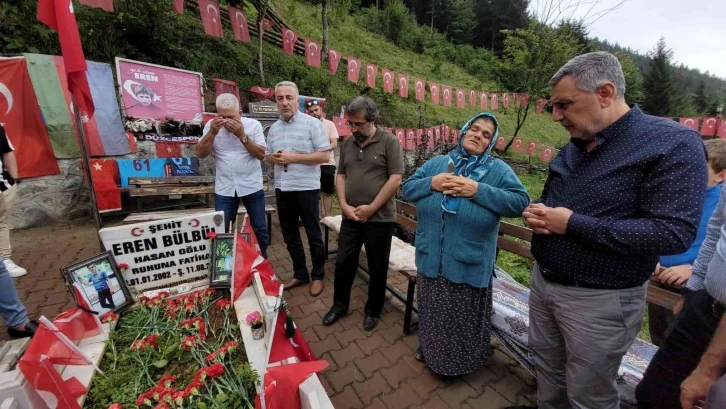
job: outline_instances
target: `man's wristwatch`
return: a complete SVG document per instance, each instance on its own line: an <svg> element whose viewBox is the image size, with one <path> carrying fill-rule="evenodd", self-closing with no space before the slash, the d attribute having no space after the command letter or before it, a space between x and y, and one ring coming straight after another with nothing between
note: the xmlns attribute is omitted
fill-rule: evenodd
<svg viewBox="0 0 726 409"><path fill-rule="evenodd" d="M243 138L241 140L242 143L245 144L248 142L248 138L246 134L245 134Z"/></svg>

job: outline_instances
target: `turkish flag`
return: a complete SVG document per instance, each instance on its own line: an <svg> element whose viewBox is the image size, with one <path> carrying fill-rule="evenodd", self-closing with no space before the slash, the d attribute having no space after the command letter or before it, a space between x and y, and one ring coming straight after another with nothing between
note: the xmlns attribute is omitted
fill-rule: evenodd
<svg viewBox="0 0 726 409"><path fill-rule="evenodd" d="M472 107L476 107L477 105L477 99L478 95L476 91L472 90L470 90L469 93L469 105Z"/></svg>
<svg viewBox="0 0 726 409"><path fill-rule="evenodd" d="M521 93L520 96L519 103L520 101L520 107L527 107L527 106L529 103L529 98L530 98L529 94L525 93Z"/></svg>
<svg viewBox="0 0 726 409"><path fill-rule="evenodd" d="M359 77L361 65L361 61L353 56L349 56L348 58L347 79L351 82L357 84L359 80Z"/></svg>
<svg viewBox="0 0 726 409"><path fill-rule="evenodd" d="M409 88L409 77L408 75L399 73L397 83L398 81L398 86L399 96L403 98L408 98Z"/></svg>
<svg viewBox="0 0 726 409"><path fill-rule="evenodd" d="M416 129L416 146L419 146L423 145L423 141L424 133L423 129Z"/></svg>
<svg viewBox="0 0 726 409"><path fill-rule="evenodd" d="M274 22L271 20L267 18L263 18L262 21L262 32L264 35L264 32L268 30L272 27L274 26Z"/></svg>
<svg viewBox="0 0 726 409"><path fill-rule="evenodd" d="M250 220L249 215L245 215L242 226L241 231L243 237L248 244L254 249L255 249L258 255L263 255L257 238L251 225L251 221ZM249 238L249 240L246 239Z"/></svg>
<svg viewBox="0 0 726 409"><path fill-rule="evenodd" d="M249 28L248 21L245 11L241 9L236 8L232 6L228 6L228 14L230 19L230 23L232 27L235 39L241 42L250 42Z"/></svg>
<svg viewBox="0 0 726 409"><path fill-rule="evenodd" d="M498 94L496 93L491 93L491 111L498 110Z"/></svg>
<svg viewBox="0 0 726 409"><path fill-rule="evenodd" d="M394 130L396 137L402 149L405 148L405 130L403 129L398 129L398 128Z"/></svg>
<svg viewBox="0 0 726 409"><path fill-rule="evenodd" d="M414 129L408 129L407 131L406 129L406 134L404 150L411 151L409 150L414 150L416 146L416 134Z"/></svg>
<svg viewBox="0 0 726 409"><path fill-rule="evenodd" d="M341 136L346 137L351 135L352 134L352 130L350 128L347 124L347 120L338 116L333 116L332 120L336 127L336 129L340 137Z"/></svg>
<svg viewBox="0 0 726 409"><path fill-rule="evenodd" d="M439 95L441 88L439 84L431 82L429 82L429 86L431 94L431 99L433 104L438 105L439 103Z"/></svg>
<svg viewBox="0 0 726 409"><path fill-rule="evenodd" d="M433 149L434 147L434 137L435 131L434 133L434 128L429 128L425 130L425 138L426 144L428 148Z"/></svg>
<svg viewBox="0 0 726 409"><path fill-rule="evenodd" d="M270 99L274 98L275 92L274 88L269 88L257 86L253 86L249 91L259 95L264 97Z"/></svg>
<svg viewBox="0 0 726 409"><path fill-rule="evenodd" d="M37 19L58 33L67 80L67 88L73 95L82 113L86 114L89 118L93 116L95 109L86 75L87 66L73 9L72 2L68 0L38 0Z"/></svg>
<svg viewBox="0 0 726 409"><path fill-rule="evenodd" d="M443 135L444 139L446 142L450 142L451 140L451 130L449 126L447 125L443 125Z"/></svg>
<svg viewBox="0 0 726 409"><path fill-rule="evenodd" d="M681 117L679 121L682 124L696 131L698 131L698 118L693 117L687 118Z"/></svg>
<svg viewBox="0 0 726 409"><path fill-rule="evenodd" d="M375 65L367 62L366 67L366 82L367 86L371 88L375 88L376 86L376 80L378 72L378 66Z"/></svg>
<svg viewBox="0 0 726 409"><path fill-rule="evenodd" d="M282 48L286 55L294 55L294 48L299 36L298 34L291 30L285 27L281 27L283 41L282 44Z"/></svg>
<svg viewBox="0 0 726 409"><path fill-rule="evenodd" d="M236 300L241 296L244 289L248 287L253 280L254 274L258 272L266 294L272 296L278 296L281 283L277 278L270 263L263 257L259 253L252 245L246 241L242 234L237 234L235 238L234 277L232 287L232 301Z"/></svg>
<svg viewBox="0 0 726 409"><path fill-rule="evenodd" d="M64 380L55 368L52 361L49 357L42 355L38 359L32 360L28 360L24 357L19 360L17 365L29 384L38 392L43 392L38 394L45 403L47 407L54 409L81 409L76 399L86 393L87 389L76 377L72 377L68 380Z"/></svg>
<svg viewBox="0 0 726 409"><path fill-rule="evenodd" d="M424 101L425 97L425 80L417 78L415 80L415 99L418 101Z"/></svg>
<svg viewBox="0 0 726 409"><path fill-rule="evenodd" d="M525 145L524 140L520 137L514 137L513 140L512 146L511 146L513 151L519 153L524 153L525 151Z"/></svg>
<svg viewBox="0 0 726 409"><path fill-rule="evenodd" d="M702 136L715 136L718 120L718 118L707 117L709 118L703 118L703 121L700 132Z"/></svg>
<svg viewBox="0 0 726 409"><path fill-rule="evenodd" d="M480 109L484 111L486 111L488 106L488 95L484 92L480 92L479 96L480 104Z"/></svg>
<svg viewBox="0 0 726 409"><path fill-rule="evenodd" d="M458 143L460 136L460 131L459 129L455 129L453 130L452 131L452 137L453 143L458 144Z"/></svg>
<svg viewBox="0 0 726 409"><path fill-rule="evenodd" d="M119 181L119 173L116 161L112 159L94 159L89 162L91 172L92 184L95 193L99 212L102 213L113 211L117 211L122 209L121 192L118 185Z"/></svg>
<svg viewBox="0 0 726 409"><path fill-rule="evenodd" d="M557 153L557 150L553 148L546 146L542 148L542 150L539 157L539 160L544 163L549 163Z"/></svg>
<svg viewBox="0 0 726 409"><path fill-rule="evenodd" d="M536 141L528 141L526 145L526 152L527 156L532 157L537 149L539 145Z"/></svg>
<svg viewBox="0 0 726 409"><path fill-rule="evenodd" d="M321 48L320 44L314 41L309 39L304 39L306 63L310 66L320 68L321 66Z"/></svg>
<svg viewBox="0 0 726 409"><path fill-rule="evenodd" d="M394 87L394 82L395 74L394 72L384 68L382 71L383 85L383 91L389 93L393 93Z"/></svg>
<svg viewBox="0 0 726 409"><path fill-rule="evenodd" d="M172 8L175 13L180 14L180 15L184 13L184 0L172 0ZM232 13L230 9L230 11L230 16Z"/></svg>
<svg viewBox="0 0 726 409"><path fill-rule="evenodd" d="M535 112L536 114L540 114L544 111L547 100L543 98L538 98L536 101Z"/></svg>
<svg viewBox="0 0 726 409"><path fill-rule="evenodd" d="M296 358L302 362L311 361L315 360L315 355L310 349L307 343L299 329L293 322L295 334L290 338L286 338L287 316L284 310L280 309L272 342L269 360L269 363L274 363L291 358Z"/></svg>
<svg viewBox="0 0 726 409"><path fill-rule="evenodd" d="M96 8L100 8L108 12L114 12L113 0L79 0L81 4L91 7Z"/></svg>
<svg viewBox="0 0 726 409"><path fill-rule="evenodd" d="M29 75L25 58L2 58L0 62L0 121L10 142L16 153L19 177L24 178L51 175L61 173L54 155L47 131Z"/></svg>
<svg viewBox="0 0 726 409"><path fill-rule="evenodd" d="M509 106L509 97L508 93L502 93L502 101L504 108L508 108Z"/></svg>
<svg viewBox="0 0 726 409"><path fill-rule="evenodd" d="M73 283L73 291L77 306L58 315L54 320L53 324L67 337L73 341L78 341L101 334L103 332L103 328L97 314L93 313L90 302L85 296L78 283Z"/></svg>
<svg viewBox="0 0 726 409"><path fill-rule="evenodd" d="M38 362L43 355L47 356L53 364L60 365L93 365L92 361L70 340L54 325L43 316L39 317L39 325L37 330L21 359L27 362Z"/></svg>
<svg viewBox="0 0 726 409"><path fill-rule="evenodd" d="M508 140L506 136L499 135L498 137L494 147L496 150L503 151L506 147Z"/></svg>
<svg viewBox="0 0 726 409"><path fill-rule="evenodd" d="M329 49L328 54L329 71L331 75L335 75L337 72L339 63L341 59L341 53L338 51L333 49Z"/></svg>
<svg viewBox="0 0 726 409"><path fill-rule="evenodd" d="M450 86L441 86L443 98L443 106L447 107L451 107L452 95L452 90Z"/></svg>
<svg viewBox="0 0 726 409"><path fill-rule="evenodd" d="M459 109L464 109L465 107L465 94L464 90L460 89L456 89L456 104Z"/></svg>
<svg viewBox="0 0 726 409"><path fill-rule="evenodd" d="M197 0L204 29L206 35L222 38L223 34L219 4L211 0Z"/></svg>
<svg viewBox="0 0 726 409"><path fill-rule="evenodd" d="M434 142L437 143L441 142L441 128L442 127L438 126L434 128Z"/></svg>
<svg viewBox="0 0 726 409"><path fill-rule="evenodd" d="M225 93L230 93L234 95L240 103L240 111L242 110L238 84L233 81L216 78L212 79L215 89L215 96Z"/></svg>
<svg viewBox="0 0 726 409"><path fill-rule="evenodd" d="M156 142L156 154L158 158L177 158L182 157L181 150L181 144L177 143Z"/></svg>
<svg viewBox="0 0 726 409"><path fill-rule="evenodd" d="M298 409L302 407L300 401L299 386L314 373L324 370L328 365L327 361L321 360L316 361L302 362L268 367L264 376L264 384L262 393L257 395L255 399L255 409L262 409L262 405L261 400L264 399L265 409Z"/></svg>
<svg viewBox="0 0 726 409"><path fill-rule="evenodd" d="M726 138L726 119L724 118L723 117L720 121L720 123L717 132L717 136L721 138Z"/></svg>

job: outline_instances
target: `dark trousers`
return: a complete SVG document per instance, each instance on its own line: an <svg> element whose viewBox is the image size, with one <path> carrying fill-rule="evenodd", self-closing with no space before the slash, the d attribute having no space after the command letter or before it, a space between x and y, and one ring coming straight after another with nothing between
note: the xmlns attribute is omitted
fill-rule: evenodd
<svg viewBox="0 0 726 409"><path fill-rule="evenodd" d="M675 317L672 311L655 304L649 304L648 307L649 329L649 333L651 337L651 341L655 346L660 346L664 339L665 338L667 329L675 322Z"/></svg>
<svg viewBox="0 0 726 409"><path fill-rule="evenodd" d="M116 309L114 308L116 308L113 300L111 290L108 288L104 290L97 291L98 295L99 302L102 308Z"/></svg>
<svg viewBox="0 0 726 409"><path fill-rule="evenodd" d="M386 222L370 222L362 223L343 219L339 236L339 241L336 261L334 287L334 306L340 311L347 311L349 306L352 286L357 272L361 247L365 244L369 274L368 299L365 308L366 316L378 317L382 310L385 298L385 294L394 223Z"/></svg>
<svg viewBox="0 0 726 409"><path fill-rule="evenodd" d="M276 197L278 216L284 240L293 263L294 278L304 281L324 279L324 265L326 257L321 228L319 224L320 220L319 213L319 190L298 191L284 192L277 188ZM299 229L298 220L302 221L307 235L313 267L309 275L305 255Z"/></svg>
<svg viewBox="0 0 726 409"><path fill-rule="evenodd" d="M266 223L265 200L264 191L260 190L256 192L242 197L236 196L232 197L215 194L215 210L224 212L225 232L229 232L230 222L235 222L240 202L241 200L249 216L251 225L257 239L263 257L267 259L267 250L269 243L269 236Z"/></svg>
<svg viewBox="0 0 726 409"><path fill-rule="evenodd" d="M651 361L642 380L636 388L636 398L639 409L681 409L680 400L680 385L692 372L698 364L702 355L707 348L714 334L721 317L714 313L713 299L704 289L687 295L683 307L674 324L668 331L659 349Z"/></svg>

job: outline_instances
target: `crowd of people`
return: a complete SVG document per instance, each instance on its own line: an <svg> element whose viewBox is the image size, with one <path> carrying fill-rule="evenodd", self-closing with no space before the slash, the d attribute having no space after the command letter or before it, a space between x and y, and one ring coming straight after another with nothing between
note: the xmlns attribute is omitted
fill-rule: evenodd
<svg viewBox="0 0 726 409"><path fill-rule="evenodd" d="M644 317L649 279L680 288L683 300L673 312L651 306L649 311L652 340L660 347L636 390L638 408L726 408L726 194L726 139L705 141L696 132L672 120L651 116L625 101L625 79L618 58L604 51L576 56L553 75L550 85L553 117L572 137L550 164L542 196L532 199L514 171L491 153L500 132L497 118L487 111L473 116L463 127L456 147L449 154L433 157L404 181L404 154L395 136L376 125L379 113L374 100L360 95L344 106L352 136L340 142L335 125L326 119L317 100L307 101L305 114L299 110L299 90L293 82L282 81L274 89L280 117L264 136L260 122L240 115L240 103L233 94L221 94L216 98L217 116L206 124L195 152L200 159L213 154L216 171L214 208L223 212L227 232L231 229L241 202L245 207L264 258L269 244L261 161L273 165L275 197L281 230L293 265L293 277L283 285L288 289L305 285L313 298L323 293L326 258L319 220L330 215L334 193L343 212L334 275L334 304L321 321L328 327L347 314L361 250L365 245L370 278L362 328L373 331L383 310L389 261L396 216L393 197L400 188L402 199L415 204L418 227L415 238L420 333L416 357L445 381L467 374L488 363L491 353L492 284L500 218L520 217L533 232L531 251L535 259L529 303L529 344L536 368L538 408L614 409L620 407L615 378L622 359L640 330ZM0 311L13 336L31 334L37 324L27 319L10 277L21 270L10 261L5 221L14 183L12 149L7 142L0 145L5 172L0 183L0 272ZM305 230L312 267L309 271L300 226Z"/></svg>

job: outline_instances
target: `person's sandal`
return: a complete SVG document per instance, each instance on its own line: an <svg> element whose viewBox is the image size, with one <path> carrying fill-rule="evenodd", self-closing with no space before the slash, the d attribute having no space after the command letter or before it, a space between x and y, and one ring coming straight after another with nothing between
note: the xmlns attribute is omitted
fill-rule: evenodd
<svg viewBox="0 0 726 409"><path fill-rule="evenodd" d="M416 351L414 355L414 357L417 361L426 363L426 361L421 348L419 347Z"/></svg>

